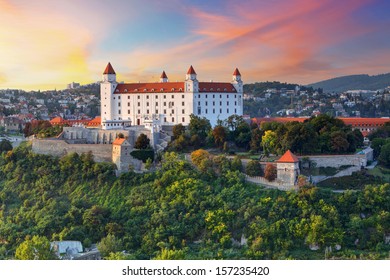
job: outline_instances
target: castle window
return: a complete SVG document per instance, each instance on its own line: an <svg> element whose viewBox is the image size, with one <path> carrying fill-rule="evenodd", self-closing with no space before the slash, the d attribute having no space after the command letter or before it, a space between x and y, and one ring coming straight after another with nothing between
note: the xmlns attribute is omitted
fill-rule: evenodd
<svg viewBox="0 0 390 280"><path fill-rule="evenodd" d="M122 99L120 98L122 97L118 96L118 100Z"/></svg>
<svg viewBox="0 0 390 280"><path fill-rule="evenodd" d="M163 92L163 88L161 88L160 91Z"/></svg>
<svg viewBox="0 0 390 280"><path fill-rule="evenodd" d="M213 113L215 114L215 109L213 109Z"/></svg>
<svg viewBox="0 0 390 280"><path fill-rule="evenodd" d="M234 95L234 98L236 98L236 95Z"/></svg>
<svg viewBox="0 0 390 280"><path fill-rule="evenodd" d="M220 91L220 88L217 88L217 91Z"/></svg>
<svg viewBox="0 0 390 280"><path fill-rule="evenodd" d="M119 92L118 88L116 91L117 92Z"/></svg>
<svg viewBox="0 0 390 280"><path fill-rule="evenodd" d="M158 109L157 110L156 108L155 113L158 114Z"/></svg>
<svg viewBox="0 0 390 280"><path fill-rule="evenodd" d="M198 101L198 106L200 106L200 101Z"/></svg>
<svg viewBox="0 0 390 280"><path fill-rule="evenodd" d="M203 88L203 91L206 91L206 88Z"/></svg>
<svg viewBox="0 0 390 280"><path fill-rule="evenodd" d="M236 107L237 103L235 100L235 105Z"/></svg>
<svg viewBox="0 0 390 280"><path fill-rule="evenodd" d="M128 114L130 114L130 110L128 110Z"/></svg>
<svg viewBox="0 0 390 280"><path fill-rule="evenodd" d="M167 122L167 118L165 116L164 118L164 122L166 123Z"/></svg>
<svg viewBox="0 0 390 280"><path fill-rule="evenodd" d="M138 102L138 106L140 106L140 102Z"/></svg>
<svg viewBox="0 0 390 280"><path fill-rule="evenodd" d="M151 91L154 92L154 89L152 87ZM149 98L148 96L147 99Z"/></svg>
<svg viewBox="0 0 390 280"><path fill-rule="evenodd" d="M113 99L115 100L115 96Z"/></svg>
<svg viewBox="0 0 390 280"><path fill-rule="evenodd" d="M166 99L166 95L164 95L163 98Z"/></svg>
<svg viewBox="0 0 390 280"><path fill-rule="evenodd" d="M182 96L183 100L185 98L183 94Z"/></svg>
<svg viewBox="0 0 390 280"><path fill-rule="evenodd" d="M227 109L227 113L229 113L229 109Z"/></svg>
<svg viewBox="0 0 390 280"><path fill-rule="evenodd" d="M149 109L147 109L147 114L149 114Z"/></svg>
<svg viewBox="0 0 390 280"><path fill-rule="evenodd" d="M198 98L200 98L200 94L199 93ZM205 89L204 88L204 90L205 90Z"/></svg>
<svg viewBox="0 0 390 280"><path fill-rule="evenodd" d="M121 110L118 110L118 114L121 114Z"/></svg>
<svg viewBox="0 0 390 280"><path fill-rule="evenodd" d="M220 106L222 106L222 101L220 101Z"/></svg>
<svg viewBox="0 0 390 280"><path fill-rule="evenodd" d="M128 96L128 99L130 99L130 96Z"/></svg>
<svg viewBox="0 0 390 280"><path fill-rule="evenodd" d="M227 106L229 106L229 101L227 101Z"/></svg>
<svg viewBox="0 0 390 280"><path fill-rule="evenodd" d="M185 120L185 117L182 117L182 121L184 124Z"/></svg>
<svg viewBox="0 0 390 280"><path fill-rule="evenodd" d="M166 109L164 109L164 114L166 114Z"/></svg>
<svg viewBox="0 0 390 280"><path fill-rule="evenodd" d="M210 88L210 91L213 91L213 88Z"/></svg>
<svg viewBox="0 0 390 280"><path fill-rule="evenodd" d="M118 102L118 107L122 105L120 104L122 103Z"/></svg>
<svg viewBox="0 0 390 280"><path fill-rule="evenodd" d="M163 106L166 106L166 102L163 102Z"/></svg>
<svg viewBox="0 0 390 280"><path fill-rule="evenodd" d="M138 110L138 114L140 114L140 110Z"/></svg>
<svg viewBox="0 0 390 280"><path fill-rule="evenodd" d="M206 100L205 105L208 106L208 102Z"/></svg>
<svg viewBox="0 0 390 280"><path fill-rule="evenodd" d="M185 110L183 108L182 110L182 114L185 114Z"/></svg>
<svg viewBox="0 0 390 280"><path fill-rule="evenodd" d="M182 102L182 106L185 106L185 102Z"/></svg>
<svg viewBox="0 0 390 280"><path fill-rule="evenodd" d="M128 101L127 106L130 106L130 102L129 103Z"/></svg>
<svg viewBox="0 0 390 280"><path fill-rule="evenodd" d="M174 99L174 95L172 95L171 98Z"/></svg>
<svg viewBox="0 0 390 280"><path fill-rule="evenodd" d="M215 98L215 95L213 95L213 98Z"/></svg>
<svg viewBox="0 0 390 280"><path fill-rule="evenodd" d="M174 117L172 117L172 122L174 122Z"/></svg>
<svg viewBox="0 0 390 280"><path fill-rule="evenodd" d="M225 89L224 87L224 91L227 91L226 87Z"/></svg>
<svg viewBox="0 0 390 280"><path fill-rule="evenodd" d="M220 109L220 113L222 113L222 109Z"/></svg>
<svg viewBox="0 0 390 280"><path fill-rule="evenodd" d="M220 95L220 98L222 98L222 95Z"/></svg>
<svg viewBox="0 0 390 280"><path fill-rule="evenodd" d="M172 109L172 114L174 114L174 109Z"/></svg>
<svg viewBox="0 0 390 280"><path fill-rule="evenodd" d="M157 103L156 101L155 106L158 106L158 102Z"/></svg>
<svg viewBox="0 0 390 280"><path fill-rule="evenodd" d="M173 89L172 87L171 91L175 91L174 87ZM173 97L172 96L172 98L173 98Z"/></svg>
<svg viewBox="0 0 390 280"><path fill-rule="evenodd" d="M179 88L179 91L182 92L182 88Z"/></svg>
<svg viewBox="0 0 390 280"><path fill-rule="evenodd" d="M148 90L146 88L142 91L146 92Z"/></svg>
<svg viewBox="0 0 390 280"><path fill-rule="evenodd" d="M149 102L148 103L147 101L146 106L149 106Z"/></svg>
<svg viewBox="0 0 390 280"><path fill-rule="evenodd" d="M208 114L208 109L205 109L205 113Z"/></svg>
<svg viewBox="0 0 390 280"><path fill-rule="evenodd" d="M208 97L206 93L205 98L207 98Z"/></svg>
<svg viewBox="0 0 390 280"><path fill-rule="evenodd" d="M138 94L137 99L140 99L140 95L139 96Z"/></svg>
<svg viewBox="0 0 390 280"><path fill-rule="evenodd" d="M139 91L137 90L139 89L134 89L135 92ZM139 96L138 97L139 99Z"/></svg>
<svg viewBox="0 0 390 280"><path fill-rule="evenodd" d="M227 95L227 98L229 98L229 95Z"/></svg>
<svg viewBox="0 0 390 280"><path fill-rule="evenodd" d="M236 115L237 112L237 109L234 109Z"/></svg>

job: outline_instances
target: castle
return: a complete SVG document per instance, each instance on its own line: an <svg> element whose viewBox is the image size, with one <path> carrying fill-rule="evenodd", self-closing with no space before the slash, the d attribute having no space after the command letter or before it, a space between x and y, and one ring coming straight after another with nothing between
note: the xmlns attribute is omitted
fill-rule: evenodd
<svg viewBox="0 0 390 280"><path fill-rule="evenodd" d="M91 151L94 156L95 161L107 161L115 163L119 173L128 171L130 166L135 170L142 170L142 162L132 157L130 153L134 148L134 144L138 136L142 133L148 136L152 146L156 152L162 151L168 144L171 138L168 132L177 124L189 125L191 114L208 119L213 126L220 120L226 119L233 114L242 115L243 111L243 84L239 70L236 68L231 82L199 82L195 71L192 66L188 69L184 82L169 82L164 70L158 83L117 83L116 78L116 73L109 62L103 73L100 95L101 103L101 116L89 121L66 121L60 118L53 119L51 124L61 124L65 122L70 127L64 127L62 133L53 139L33 139L32 147L34 152L39 153L61 156L71 152L84 153ZM119 134L125 138L118 138Z"/></svg>
<svg viewBox="0 0 390 280"><path fill-rule="evenodd" d="M243 115L243 83L239 70L236 68L233 74L231 82L199 82L197 79L197 74L192 66L188 69L184 82L169 82L168 78L164 70L160 78L160 82L148 83L118 83L116 80L116 74L111 64L109 62L103 73L103 80L101 84L101 125L102 129L115 129L138 125L150 126L152 123L156 126L181 124L185 125L189 124L191 114L208 119L213 127L216 125L218 120L224 120L234 114L239 115Z"/></svg>

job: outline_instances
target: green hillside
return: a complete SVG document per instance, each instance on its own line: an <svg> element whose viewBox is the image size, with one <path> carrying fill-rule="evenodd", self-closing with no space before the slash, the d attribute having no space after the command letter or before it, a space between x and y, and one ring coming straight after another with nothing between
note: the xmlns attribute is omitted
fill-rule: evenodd
<svg viewBox="0 0 390 280"><path fill-rule="evenodd" d="M307 85L314 88L322 88L326 92L341 92L349 90L355 90L359 89L368 90L374 90L383 89L390 86L390 73L384 74L372 76L366 75L354 75L339 77L319 82Z"/></svg>
<svg viewBox="0 0 390 280"><path fill-rule="evenodd" d="M19 248L33 242L61 240L80 240L85 247L100 241L106 245L103 257L114 259L126 258L147 259L323 259L325 255L330 258L355 259L387 259L390 246L384 243L384 236L390 232L390 184L367 186L361 191L337 194L310 187L303 188L297 192L286 192L264 189L256 185L246 183L242 174L234 170L229 160L225 158L215 159L207 172L200 172L173 152L164 155L160 171L145 174L127 173L116 179L113 164L93 162L91 155L70 154L60 159L49 156L33 154L27 145L0 155L0 259L23 258L25 252ZM324 254L325 246L341 245L341 250ZM310 251L309 244L320 245L320 251ZM238 244L243 236L246 240L243 245ZM125 256L121 250L126 250L129 255Z"/></svg>

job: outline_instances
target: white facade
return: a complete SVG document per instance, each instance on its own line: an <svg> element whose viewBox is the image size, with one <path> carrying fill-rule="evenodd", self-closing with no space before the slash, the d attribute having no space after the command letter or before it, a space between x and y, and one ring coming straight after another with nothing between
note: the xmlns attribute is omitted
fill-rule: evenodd
<svg viewBox="0 0 390 280"><path fill-rule="evenodd" d="M232 83L206 82L198 82L197 75L191 65L186 75L186 80L183 82L169 82L165 72L161 75L160 83L144 83L118 84L116 81L116 75L110 63L108 64L103 74L103 80L101 84L101 117L103 129L117 129L132 125L144 125L152 120L161 125L175 125L180 123L184 125L189 124L191 114L209 119L212 126L216 125L218 119L223 120L234 114L239 115L243 115L243 83L238 69L234 70Z"/></svg>

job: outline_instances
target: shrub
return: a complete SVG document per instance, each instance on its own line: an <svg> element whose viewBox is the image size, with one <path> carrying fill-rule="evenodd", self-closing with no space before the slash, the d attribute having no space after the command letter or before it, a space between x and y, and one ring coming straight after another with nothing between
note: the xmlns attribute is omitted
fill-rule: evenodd
<svg viewBox="0 0 390 280"><path fill-rule="evenodd" d="M154 160L154 150L133 150L130 154L130 155L139 160L142 160L145 164L148 159Z"/></svg>

